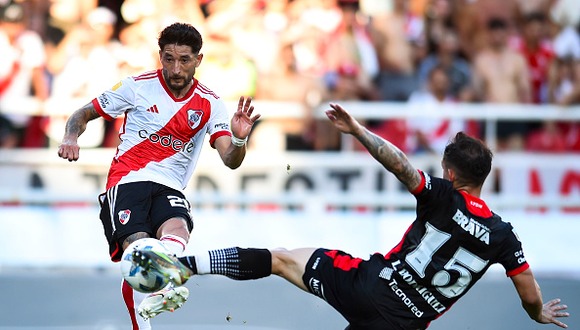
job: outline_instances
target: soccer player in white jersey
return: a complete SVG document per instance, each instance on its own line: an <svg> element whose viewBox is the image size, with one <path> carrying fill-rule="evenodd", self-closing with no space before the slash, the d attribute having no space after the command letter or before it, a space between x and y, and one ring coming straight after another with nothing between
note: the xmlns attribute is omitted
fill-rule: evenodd
<svg viewBox="0 0 580 330"><path fill-rule="evenodd" d="M120 260L124 250L139 239L150 237L159 239L170 251L178 256L183 253L193 226L189 204L182 192L195 169L205 134L209 134L211 146L216 149L227 167L234 169L240 166L246 154L245 143L255 122L259 119L260 115L254 115L250 99L240 98L237 109L230 121L225 105L220 98L193 77L202 60L202 38L199 32L190 24L176 23L165 28L160 34L158 40L161 69L144 73L138 76L125 78L84 106L74 112L67 121L64 136L58 150L59 157L75 162L79 157L78 137L83 133L88 122L99 117L109 120L121 115L125 115L125 121L119 132L120 144L110 166L105 193L99 196L101 207L100 216L109 245L111 259L116 262ZM179 308L187 298L189 292L183 287L171 288L149 295L135 291L123 280L122 293L132 321L133 329L151 329L148 319L162 312Z"/></svg>
<svg viewBox="0 0 580 330"><path fill-rule="evenodd" d="M414 168L398 148L364 128L341 105L333 104L326 113L336 128L357 138L375 159L396 176L417 199L416 220L412 223L399 244L386 254L376 253L366 260L353 257L346 252L321 248L281 249L273 250L235 247L210 251L199 255L176 258L160 253L138 249L133 252L133 262L170 278L181 286L192 274L215 274L224 275L236 280L251 280L275 274L284 278L298 287L327 301L349 322L348 330L424 330L433 321L445 313L476 283L493 263L501 264L512 281L524 309L533 320L539 323L568 327L558 318L570 316L558 298L543 304L541 292L522 250L522 245L510 224L491 211L480 196L482 186L491 169L492 153L482 142L459 132L447 146L442 160L443 178L433 177Z"/></svg>

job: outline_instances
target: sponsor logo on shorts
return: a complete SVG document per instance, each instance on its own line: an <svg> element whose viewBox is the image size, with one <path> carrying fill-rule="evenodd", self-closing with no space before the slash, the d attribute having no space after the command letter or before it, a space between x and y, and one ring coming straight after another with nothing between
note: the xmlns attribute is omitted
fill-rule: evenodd
<svg viewBox="0 0 580 330"><path fill-rule="evenodd" d="M125 225L130 219L131 212L128 208L127 210L123 210L119 211L118 216L119 216L119 220L122 225Z"/></svg>
<svg viewBox="0 0 580 330"><path fill-rule="evenodd" d="M310 278L308 284L312 293L320 297L325 300L326 300L325 296L324 295L324 291L322 283L318 280L314 278Z"/></svg>
<svg viewBox="0 0 580 330"><path fill-rule="evenodd" d="M187 111L188 125L193 129L197 128L200 125L203 114L203 110L197 110L190 109Z"/></svg>

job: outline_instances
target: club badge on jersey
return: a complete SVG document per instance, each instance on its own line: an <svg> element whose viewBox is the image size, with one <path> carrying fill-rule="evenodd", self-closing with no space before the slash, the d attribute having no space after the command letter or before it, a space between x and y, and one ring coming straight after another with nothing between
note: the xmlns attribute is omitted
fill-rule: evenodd
<svg viewBox="0 0 580 330"><path fill-rule="evenodd" d="M193 129L197 128L200 124L203 116L203 111L201 110L197 110L189 109L187 112L188 122L189 126Z"/></svg>

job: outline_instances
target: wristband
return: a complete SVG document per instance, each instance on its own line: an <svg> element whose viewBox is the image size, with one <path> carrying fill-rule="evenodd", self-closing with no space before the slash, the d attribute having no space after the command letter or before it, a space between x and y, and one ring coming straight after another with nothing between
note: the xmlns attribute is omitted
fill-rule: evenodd
<svg viewBox="0 0 580 330"><path fill-rule="evenodd" d="M247 137L244 139L237 138L237 137L232 134L231 139L232 144L237 147L243 147L245 145L247 141Z"/></svg>

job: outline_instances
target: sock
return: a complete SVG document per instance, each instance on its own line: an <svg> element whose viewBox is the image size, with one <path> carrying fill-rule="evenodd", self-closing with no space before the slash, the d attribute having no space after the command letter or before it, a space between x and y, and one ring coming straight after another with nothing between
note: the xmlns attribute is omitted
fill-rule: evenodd
<svg viewBox="0 0 580 330"><path fill-rule="evenodd" d="M142 293L135 290L131 288L124 279L122 282L122 295L131 319L132 327L133 330L151 330L150 320L145 320L137 314L137 309L139 305L148 295L147 293Z"/></svg>
<svg viewBox="0 0 580 330"><path fill-rule="evenodd" d="M167 235L164 235L159 239L168 250L172 253L179 257L180 256L182 255L184 251L187 244L186 240L183 238L179 236L169 234L165 234Z"/></svg>
<svg viewBox="0 0 580 330"><path fill-rule="evenodd" d="M217 274L224 275L235 280L246 280L263 278L271 275L272 260L270 251L266 249L257 249L253 248L247 249L236 247L209 251L208 254L192 257L185 257L178 259L184 264L197 274Z"/></svg>

